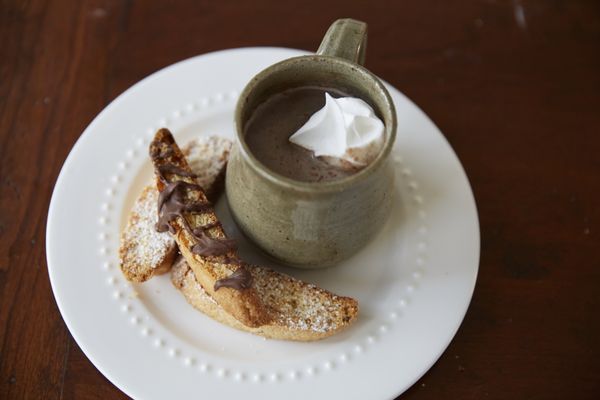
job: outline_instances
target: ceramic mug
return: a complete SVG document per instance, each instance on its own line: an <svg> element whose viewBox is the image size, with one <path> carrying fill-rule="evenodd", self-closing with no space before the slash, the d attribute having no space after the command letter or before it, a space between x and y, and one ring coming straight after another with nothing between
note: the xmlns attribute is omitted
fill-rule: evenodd
<svg viewBox="0 0 600 400"><path fill-rule="evenodd" d="M327 32L316 54L291 58L270 66L255 76L247 85L241 94L235 112L237 139L229 161L226 176L226 190L232 215L243 232L268 254L289 265L306 268L317 268L333 265L353 254L367 243L385 223L391 209L394 175L389 155L395 139L397 124L394 104L388 92L380 80L360 64L364 63L367 34L367 24L351 19L341 19L334 22ZM335 88L364 100L371 105L385 126L385 138L381 152L368 166L352 175L336 180L321 182L302 182L285 177L267 168L253 155L245 141L244 128L255 108L271 96L284 90L307 85Z"/></svg>

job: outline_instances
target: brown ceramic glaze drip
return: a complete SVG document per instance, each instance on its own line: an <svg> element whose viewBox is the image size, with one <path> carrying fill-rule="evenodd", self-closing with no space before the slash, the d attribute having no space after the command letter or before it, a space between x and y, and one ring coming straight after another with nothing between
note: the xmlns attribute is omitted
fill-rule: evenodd
<svg viewBox="0 0 600 400"><path fill-rule="evenodd" d="M242 266L229 276L229 277L217 280L214 285L214 290L216 291L222 287L229 287L238 290L246 289L251 287L253 279L252 276L248 270Z"/></svg>

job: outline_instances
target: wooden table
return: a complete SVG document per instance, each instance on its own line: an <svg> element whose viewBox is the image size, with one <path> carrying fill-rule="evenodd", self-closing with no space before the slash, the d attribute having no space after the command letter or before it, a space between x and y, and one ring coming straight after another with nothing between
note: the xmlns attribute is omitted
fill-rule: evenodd
<svg viewBox="0 0 600 400"><path fill-rule="evenodd" d="M293 2L277 1L217 2L179 1L32 1L2 1L0 14L0 399L118 399L127 397L100 374L79 349L60 316L50 288L46 263L44 237L48 205L57 175L74 142L96 114L129 86L162 67L192 56L224 48L265 45L315 49L328 25L336 18L350 16L369 22L370 33L367 66L409 96L437 123L459 155L473 186L481 223L482 247L479 277L471 306L455 338L435 366L402 397L408 399L600 399L600 3L592 1L407 1L385 2L315 1Z"/></svg>

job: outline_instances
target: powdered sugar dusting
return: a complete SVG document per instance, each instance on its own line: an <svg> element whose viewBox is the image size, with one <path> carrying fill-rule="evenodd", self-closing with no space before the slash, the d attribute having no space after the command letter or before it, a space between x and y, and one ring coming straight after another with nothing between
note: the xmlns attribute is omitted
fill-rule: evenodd
<svg viewBox="0 0 600 400"><path fill-rule="evenodd" d="M192 171L197 175L196 181L205 191L209 192L216 179L221 175L227 162L232 145L232 140L218 136L212 136L208 137L201 137L191 141L181 150L185 156Z"/></svg>
<svg viewBox="0 0 600 400"><path fill-rule="evenodd" d="M314 285L305 283L267 268L254 266L250 270L255 280L255 286L259 296L267 308L272 309L272 315L276 320L278 325L285 326L292 330L319 332L323 333L338 329L339 325L344 322L348 311L343 308L348 306L341 298Z"/></svg>
<svg viewBox="0 0 600 400"><path fill-rule="evenodd" d="M122 251L123 263L154 269L161 265L169 252L174 250L175 242L170 235L157 232L155 226L157 219L157 212L156 207L158 199L158 193L154 185L145 187L140 196L136 201L130 215L127 228L123 231L122 242L125 252Z"/></svg>

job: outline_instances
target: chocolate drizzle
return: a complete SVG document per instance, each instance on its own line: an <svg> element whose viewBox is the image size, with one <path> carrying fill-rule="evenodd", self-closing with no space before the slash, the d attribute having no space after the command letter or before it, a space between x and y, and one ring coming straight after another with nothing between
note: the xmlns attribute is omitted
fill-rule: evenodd
<svg viewBox="0 0 600 400"><path fill-rule="evenodd" d="M199 235L194 235L197 240L197 243L193 245L191 249L192 253L202 256L218 256L223 255L232 250L236 249L236 244L234 240L228 239L215 239L208 236L203 232Z"/></svg>
<svg viewBox="0 0 600 400"><path fill-rule="evenodd" d="M155 229L160 232L168 231L172 233L176 232L175 228L170 223L178 217L180 217L186 230L194 238L196 242L191 248L192 253L204 256L218 256L225 255L236 248L235 240L212 238L206 234L206 230L219 226L218 222L210 223L206 225L192 229L189 224L183 213L194 213L205 212L211 209L212 206L208 203L196 202L187 204L185 200L185 189L202 190L199 185L182 181L174 181L166 184L165 188L160 192L158 200L158 221Z"/></svg>
<svg viewBox="0 0 600 400"><path fill-rule="evenodd" d="M156 231L161 232L168 231L175 234L175 230L171 224L177 217L181 217L185 227L188 231L193 234L182 212L201 212L209 210L212 207L207 203L201 203L185 204L185 188L197 189L201 188L198 185L182 181L175 181L167 184L163 191L159 193L158 204L158 221L156 225Z"/></svg>
<svg viewBox="0 0 600 400"><path fill-rule="evenodd" d="M202 232L213 228L221 225L217 222L212 222L203 226L195 228L192 233L196 236L198 236L202 234Z"/></svg>
<svg viewBox="0 0 600 400"><path fill-rule="evenodd" d="M214 290L216 291L222 287L229 287L238 290L246 289L251 287L253 279L252 276L248 270L242 266L229 276L229 277L217 280L214 285Z"/></svg>
<svg viewBox="0 0 600 400"><path fill-rule="evenodd" d="M227 264L240 264L240 260L234 255L228 254L237 249L235 240L214 238L208 235L207 231L221 225L218 221L212 222L192 229L183 213L200 213L209 211L213 207L207 202L193 202L186 198L186 189L204 191L199 185L181 180L169 182L165 175L170 174L181 177L196 178L195 174L170 163L166 163L156 167L156 172L160 179L165 185L164 189L160 192L158 200L158 221L155 229L160 232L166 232L177 233L172 223L180 217L184 228L193 238L195 243L191 247L191 252L200 256L219 257L218 263ZM241 264L238 269L228 277L216 281L214 287L215 291L222 287L229 287L239 290L251 287L252 281L252 276ZM151 157L155 160L163 160L176 154L172 147L161 148L162 146L151 147Z"/></svg>

